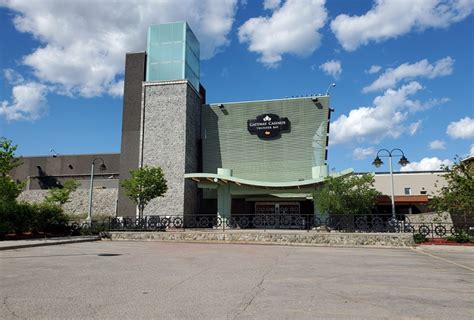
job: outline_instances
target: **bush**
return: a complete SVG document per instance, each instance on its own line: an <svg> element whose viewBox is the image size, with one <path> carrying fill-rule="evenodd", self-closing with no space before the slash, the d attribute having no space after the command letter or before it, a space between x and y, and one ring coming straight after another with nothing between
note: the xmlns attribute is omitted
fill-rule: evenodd
<svg viewBox="0 0 474 320"><path fill-rule="evenodd" d="M426 236L421 234L414 234L413 236L415 243L419 244L420 243L427 242L428 240Z"/></svg>
<svg viewBox="0 0 474 320"><path fill-rule="evenodd" d="M63 212L62 208L58 205L53 204L49 203L43 203L39 204L32 205L34 212L32 222L32 232L46 232L61 233L67 231L67 226L68 218Z"/></svg>
<svg viewBox="0 0 474 320"><path fill-rule="evenodd" d="M14 232L17 234L28 232L46 232L61 233L67 231L67 217L59 206L48 204L34 204L10 202L2 202L0 205L0 234L4 234Z"/></svg>
<svg viewBox="0 0 474 320"><path fill-rule="evenodd" d="M34 217L34 212L29 204L25 203L7 202L0 202L0 218L2 222L5 233L15 232L16 234L20 234L25 232L30 231L33 215Z"/></svg>
<svg viewBox="0 0 474 320"><path fill-rule="evenodd" d="M471 241L472 242L469 235L467 231L461 230L456 234L452 236L448 236L447 239L448 241L462 243L467 243Z"/></svg>
<svg viewBox="0 0 474 320"><path fill-rule="evenodd" d="M80 229L80 235L98 235L108 230L107 229L105 226L101 225L92 225L92 227L84 227Z"/></svg>

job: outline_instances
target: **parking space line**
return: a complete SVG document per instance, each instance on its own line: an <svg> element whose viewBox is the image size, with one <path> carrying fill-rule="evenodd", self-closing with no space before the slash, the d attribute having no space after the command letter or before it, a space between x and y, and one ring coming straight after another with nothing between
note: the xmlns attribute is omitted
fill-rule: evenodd
<svg viewBox="0 0 474 320"><path fill-rule="evenodd" d="M418 252L436 259L438 259L460 267L474 272L474 269L469 267L452 261L436 256L420 250L420 249L409 248L413 251Z"/></svg>

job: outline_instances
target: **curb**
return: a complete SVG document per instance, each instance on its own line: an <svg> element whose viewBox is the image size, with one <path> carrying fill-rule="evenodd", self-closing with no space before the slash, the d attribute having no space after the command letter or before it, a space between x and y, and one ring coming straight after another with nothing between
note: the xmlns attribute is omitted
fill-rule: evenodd
<svg viewBox="0 0 474 320"><path fill-rule="evenodd" d="M0 246L0 251L5 250L10 250L26 248L45 246L59 245L64 244L80 243L85 242L89 242L101 240L100 236L92 236L94 237L81 238L58 240L56 241L52 240L49 242L39 242L28 244L15 244L7 246ZM45 240L41 240L39 241L43 241Z"/></svg>

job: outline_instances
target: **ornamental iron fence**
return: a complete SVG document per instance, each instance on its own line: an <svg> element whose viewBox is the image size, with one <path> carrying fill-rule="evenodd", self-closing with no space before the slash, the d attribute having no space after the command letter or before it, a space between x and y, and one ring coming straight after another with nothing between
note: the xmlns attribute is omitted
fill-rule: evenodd
<svg viewBox="0 0 474 320"><path fill-rule="evenodd" d="M382 233L391 232L399 232L417 234L433 238L439 238L456 235L464 231L468 233L473 229L471 225L455 225L445 222L421 222L411 223L408 215L397 215L395 220L391 215L372 214L363 216L345 215L331 215L324 220L312 214L234 214L230 217L220 217L215 214L199 215L180 216L176 215L148 216L141 218L120 217L100 220L93 220L90 224L71 220L70 226L73 231L85 228L94 228L103 231L164 231L194 229L213 229L222 231L240 229L263 229L304 230L308 231L313 230L332 232L364 232L369 233L378 232Z"/></svg>

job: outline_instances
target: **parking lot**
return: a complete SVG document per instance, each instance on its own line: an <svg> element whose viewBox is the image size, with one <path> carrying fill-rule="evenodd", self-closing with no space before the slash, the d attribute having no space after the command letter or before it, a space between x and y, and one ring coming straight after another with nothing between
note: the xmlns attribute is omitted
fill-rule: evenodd
<svg viewBox="0 0 474 320"><path fill-rule="evenodd" d="M427 247L423 249L383 249L217 244L101 241L4 251L0 252L0 293L2 301L0 318L5 319L125 319L377 319L474 319L474 247Z"/></svg>

